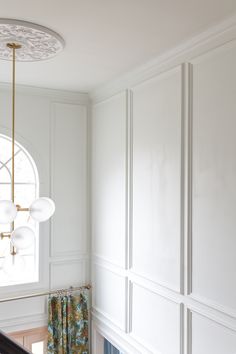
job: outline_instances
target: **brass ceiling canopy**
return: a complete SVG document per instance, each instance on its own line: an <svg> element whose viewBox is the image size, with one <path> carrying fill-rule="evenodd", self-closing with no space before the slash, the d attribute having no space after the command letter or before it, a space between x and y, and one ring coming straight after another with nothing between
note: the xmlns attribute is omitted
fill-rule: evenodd
<svg viewBox="0 0 236 354"><path fill-rule="evenodd" d="M65 43L62 37L57 33L46 27L30 22L13 19L6 19L0 18L0 59L7 60L12 60L12 49L9 44L14 43L18 46L16 54L16 61L38 61L45 60L49 59L53 57L63 50Z"/></svg>

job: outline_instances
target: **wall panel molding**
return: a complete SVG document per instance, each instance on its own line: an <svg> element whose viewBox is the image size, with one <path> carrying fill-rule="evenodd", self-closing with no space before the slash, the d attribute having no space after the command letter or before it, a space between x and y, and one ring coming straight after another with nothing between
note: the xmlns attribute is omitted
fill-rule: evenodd
<svg viewBox="0 0 236 354"><path fill-rule="evenodd" d="M76 204L70 205L64 205L65 210L69 207L70 213L73 213L73 218L74 219L61 221L64 229L65 222L67 226L67 230L63 230L65 242L64 246L58 249L58 230L55 232L55 222L56 214L59 210L56 210L54 218L51 221L51 236L50 253L51 257L72 257L89 252L87 236L87 185L86 181L87 169L87 107L84 105L52 102L51 105L51 192L52 196L56 201L59 196L55 193L59 193L59 189L55 187L55 180L58 174L62 175L63 170L68 170L68 172L63 174L64 178L64 183L66 183L65 177L71 178L76 173L77 177L77 181L70 182L64 188L68 188L71 184L74 189ZM72 159L72 163L68 166L66 157L63 149L68 149L68 153ZM68 141L62 149L64 134L68 133L66 139L70 140L71 137L70 147L67 147ZM71 236L67 237L70 232L79 236L79 241L77 241ZM75 135L77 130L79 134L78 142L77 144ZM61 164L61 170L55 170L57 162L57 167ZM71 242L71 249L65 250L68 246ZM57 141L59 137L63 138L61 142ZM74 225L73 220L77 222L77 227ZM65 216L68 219L68 213L65 212ZM61 129L63 123L65 130ZM74 209L78 210L76 216ZM57 130L59 123L62 125ZM59 145L62 150L58 151ZM56 139L56 133L58 133L58 137ZM69 204L69 198L66 202ZM72 134L70 138L68 134ZM73 173L69 171L73 169ZM70 193L72 195L71 186ZM66 129L66 124L69 127ZM73 225L73 230L70 229ZM64 117L62 114L64 111ZM60 211L62 213L62 208Z"/></svg>
<svg viewBox="0 0 236 354"><path fill-rule="evenodd" d="M92 275L93 275L92 282L93 285L92 300L93 309L95 310L121 330L127 333L127 318L126 316L128 299L127 296L128 284L128 280L126 276L123 276L111 270L107 267L94 262L92 270L93 270ZM102 298L100 295L99 288L101 292L101 287L104 292ZM116 303L115 307L111 306Z"/></svg>
<svg viewBox="0 0 236 354"><path fill-rule="evenodd" d="M192 158L193 160L192 151L192 123L193 91L192 64L188 63L184 63L182 68L183 68L182 84L183 86L182 98L183 100L182 104L183 110L183 156L184 161L183 172L182 200L183 206L182 211L183 233L184 235L182 239L184 251L184 259L182 258L184 268L182 268L182 272L184 284L182 291L184 288L184 294L189 295L192 290Z"/></svg>
<svg viewBox="0 0 236 354"><path fill-rule="evenodd" d="M236 313L235 309L230 308L222 305L216 302L212 301L207 298L205 298L202 296L193 293L189 295L189 299L190 298L196 302L208 307L210 309L216 310L217 311L223 314L231 317L235 319L236 321Z"/></svg>
<svg viewBox="0 0 236 354"><path fill-rule="evenodd" d="M213 350L212 347L214 344L219 351L217 353L221 354L223 349L225 354L231 353L235 349L236 341L236 326L233 326L229 323L223 321L219 318L211 316L201 312L193 310L188 310L189 324L189 331L188 335L189 345L189 350L188 354L195 354L199 353L199 348L195 350L195 346L198 347L200 341L201 354L204 347L204 354L209 352L209 350ZM196 319L203 321L201 327L195 329L195 325L197 328L197 323L195 323L195 315L197 316ZM205 320L208 324L202 331L202 325L203 327ZM223 339L230 334L231 338ZM217 345L221 345L221 349L218 349ZM208 334L204 333L209 330ZM206 341L205 336L208 336ZM234 344L231 344L233 340ZM231 348L229 352L229 347ZM208 347L211 345L211 348Z"/></svg>
<svg viewBox="0 0 236 354"><path fill-rule="evenodd" d="M235 276L235 256L233 250L236 246L235 237L235 219L234 210L236 205L235 188L236 165L233 151L236 147L234 132L236 126L234 117L236 113L234 92L236 88L235 74L234 70L236 57L236 39L191 61L193 98L192 103L192 215L192 232L191 236L192 250L191 255L192 261L190 294L193 299L234 317L236 313L235 293L236 287L232 280Z"/></svg>
<svg viewBox="0 0 236 354"><path fill-rule="evenodd" d="M48 315L46 314L42 314L40 315L36 315L21 317L23 316L19 317L12 319L12 318L4 321L4 323L0 322L1 330L5 331L7 333L17 332L18 331L30 329L42 327L46 326L48 321Z"/></svg>
<svg viewBox="0 0 236 354"><path fill-rule="evenodd" d="M235 265L232 258L232 266L226 274L231 274L231 282L226 284L231 291L224 290L226 295L218 296L220 285L215 285L215 289L211 290L212 284L222 284L216 282L216 278L207 277L208 281L199 287L199 277L204 278L205 274L204 269L199 276L199 269L201 262L205 260L205 269L209 268L210 256L218 242L214 240L208 244L209 252L203 257L204 246L207 246L208 232L198 253L194 253L200 235L193 232L193 221L197 211L193 208L193 199L199 197L194 188L193 166L196 161L196 154L194 150L194 134L196 134L196 121L202 117L202 113L196 118L200 103L196 83L199 78L196 66L208 61L207 70L202 72L202 78L208 77L207 81L211 83L208 91L204 93L205 85L200 86L200 93L203 97L203 107L210 107L205 117L216 117L219 110L214 108L224 102L229 102L224 100L224 94L208 99L207 94L214 92L215 88L225 87L226 100L236 91L230 81L235 82L236 36L236 16L223 24L215 27L181 46L155 61L149 64L111 84L91 93L92 103L106 102L122 92L126 98L126 164L125 168L126 178L126 213L125 217L126 229L126 241L122 251L125 256L125 268L103 255L95 252L92 259L92 264L104 268L116 276L126 278L125 289L125 294L122 298L122 310L125 318L123 326L115 324L111 315L103 310L95 307L93 311L93 316L98 332L102 334L112 332L111 341L116 342L121 336L124 340L123 350L129 352L129 343L135 343L134 348L140 348L141 353L169 354L167 349L157 350L159 342L151 346L149 340L142 337L148 334L148 330L144 328L145 334L139 327L135 328L133 315L139 313L139 322L147 321L155 328L158 317L153 314L157 307L153 306L152 320L147 320L149 313L142 314L135 302L137 298L137 290L134 295L134 287L146 290L144 297L149 300L141 301L141 290L138 295L143 306L149 306L150 297L154 303L161 302L160 298L171 304L175 304L179 314L174 320L169 320L169 326L177 322L179 340L176 354L209 354L212 350L210 340L214 345L214 338L232 346L231 331L236 334L236 309L227 305L233 305ZM180 95L180 121L181 139L178 146L181 150L180 173L180 238L178 283L177 285L165 277L161 280L157 275L162 266L144 269L142 256L145 251L145 244L138 258L139 269L137 269L133 255L135 241L133 215L133 206L135 199L133 184L135 152L133 148L135 137L135 104L145 97L148 109L142 111L143 106L138 108L142 113L142 129L140 129L140 141L143 142L145 128L149 127L150 107L151 101L158 101L158 94L154 95L154 87L137 97L136 92L150 82L161 80L174 72L178 72L180 76L178 95ZM227 118L235 107L233 99L230 104L225 104L225 110L229 108L229 114L222 114L226 126L234 121L234 117L227 122ZM227 145L229 134L223 135L224 125L218 132L220 137L222 131L222 141ZM211 321L201 333L201 321ZM215 129L217 122L214 118L208 132ZM214 67L222 54L224 56L221 65ZM209 164L200 168L201 173L209 169ZM202 129L197 134L201 136L206 133L206 129ZM224 257L218 262L224 270ZM150 240L150 235L147 231L143 237ZM224 81L223 73L225 69L228 80ZM171 106L171 98L167 96L167 104ZM152 250L146 254L153 258ZM220 144L216 144L216 157L218 150ZM201 346L201 341L206 342L206 347ZM227 277L223 270L220 277ZM141 215L145 214L145 205L143 209ZM108 332L101 329L108 327ZM140 187L137 194L143 191ZM196 346L199 339L200 347ZM161 116L156 113L156 119ZM231 133L235 130L232 125ZM231 152L235 150L233 144ZM166 134L162 128L161 133ZM219 165L223 162L217 160ZM168 246L165 252L169 252ZM132 354L137 352L133 349ZM210 189L212 184L208 183ZM223 234L226 239L227 234Z"/></svg>
<svg viewBox="0 0 236 354"><path fill-rule="evenodd" d="M132 88L133 152L133 160L132 227L132 271L154 282L177 292L183 292L183 218L181 214L183 203L181 197L183 193L183 166L184 161L182 139L184 121L182 96L183 84L182 85L183 69L181 65L167 72L144 82ZM144 241L148 238L149 242Z"/></svg>
<svg viewBox="0 0 236 354"><path fill-rule="evenodd" d="M182 305L177 302L157 294L144 287L134 283L131 284L132 291L132 310L131 317L132 319L130 336L145 347L151 352L161 354L167 354L183 353L183 345L182 340L183 334L183 310ZM146 315L149 320L142 324L142 317L144 310ZM146 297L146 301L139 304L139 300ZM150 308L150 304L152 304L152 308Z"/></svg>
<svg viewBox="0 0 236 354"><path fill-rule="evenodd" d="M91 169L92 177L92 247L92 253L96 256L126 269L128 261L128 252L127 248L129 228L129 221L127 215L129 204L129 200L127 196L129 185L129 178L127 169L128 163L128 134L127 129L129 124L128 111L128 92L124 91L106 100L95 105L93 109L92 130L92 147L91 151L92 157Z"/></svg>
<svg viewBox="0 0 236 354"><path fill-rule="evenodd" d="M88 259L78 259L68 260L61 261L55 261L50 263L50 289L58 289L66 287L75 286L80 286L85 285L87 279L87 275ZM62 278L61 274L66 274L66 278Z"/></svg>
<svg viewBox="0 0 236 354"><path fill-rule="evenodd" d="M126 211L127 209L126 218L126 270L132 268L132 246L133 248L132 240L132 236L133 228L132 230L133 221L132 216L133 208L132 210L133 192L133 187L132 183L133 173L133 96L131 90L126 90L127 114L126 138L126 150L127 148L126 155Z"/></svg>

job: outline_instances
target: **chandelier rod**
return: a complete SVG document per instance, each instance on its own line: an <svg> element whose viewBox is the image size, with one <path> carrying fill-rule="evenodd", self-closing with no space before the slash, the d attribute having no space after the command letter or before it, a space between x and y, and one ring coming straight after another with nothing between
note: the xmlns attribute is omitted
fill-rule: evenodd
<svg viewBox="0 0 236 354"><path fill-rule="evenodd" d="M12 74L12 187L11 194L12 192L12 201L14 204L15 200L15 186L14 188L15 180L15 58L15 52L16 48L14 44L12 48L13 54ZM13 230L14 228L14 220L13 222Z"/></svg>
<svg viewBox="0 0 236 354"><path fill-rule="evenodd" d="M12 166L11 187L11 198L13 203L15 203L15 103L16 79L15 81L16 73L16 49L20 49L22 45L15 43L7 43L7 47L11 49L12 49ZM15 256L16 252L15 248L13 245L12 249L11 254ZM14 220L11 227L12 231L14 231Z"/></svg>

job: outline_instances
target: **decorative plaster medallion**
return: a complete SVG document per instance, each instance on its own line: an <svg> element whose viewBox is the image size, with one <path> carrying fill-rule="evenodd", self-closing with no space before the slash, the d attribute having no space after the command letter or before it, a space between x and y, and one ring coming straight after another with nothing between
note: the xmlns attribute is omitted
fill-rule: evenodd
<svg viewBox="0 0 236 354"><path fill-rule="evenodd" d="M49 59L53 57L61 51L63 50L65 43L61 36L49 29L45 27L29 22L11 19L0 19L0 59L8 60L12 60L12 50L7 47L7 43L16 43L21 45L21 48L16 50L16 61L39 61Z"/></svg>

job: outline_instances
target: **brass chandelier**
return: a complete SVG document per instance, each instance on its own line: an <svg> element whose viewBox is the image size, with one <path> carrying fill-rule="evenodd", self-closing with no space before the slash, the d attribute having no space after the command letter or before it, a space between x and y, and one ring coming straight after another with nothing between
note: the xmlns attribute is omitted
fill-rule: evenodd
<svg viewBox="0 0 236 354"><path fill-rule="evenodd" d="M52 31L44 27L24 21L5 19L0 19L0 59L12 60L12 138L11 193L11 200L0 200L0 224L9 224L9 232L0 232L0 240L6 238L10 238L10 254L13 258L17 255L18 251L30 247L34 240L34 230L30 227L26 225L15 228L15 220L18 213L25 212L29 213L29 216L37 222L47 221L55 212L55 205L52 199L45 197L38 198L29 206L15 204L15 107L16 85L16 60L25 61L35 61L47 59L52 57L63 48L64 43L61 37Z"/></svg>

